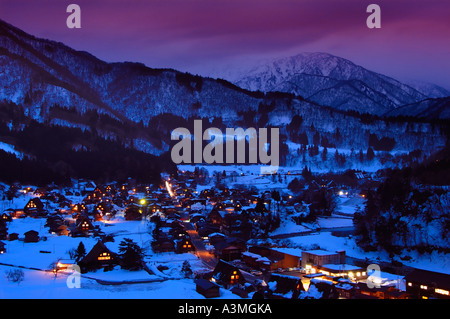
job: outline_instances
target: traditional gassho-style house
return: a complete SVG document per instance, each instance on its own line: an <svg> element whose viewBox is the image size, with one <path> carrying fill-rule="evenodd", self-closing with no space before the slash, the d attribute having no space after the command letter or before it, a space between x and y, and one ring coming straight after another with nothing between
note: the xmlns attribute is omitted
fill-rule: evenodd
<svg viewBox="0 0 450 319"><path fill-rule="evenodd" d="M72 213L75 213L80 214L86 211L87 210L86 205L82 203L78 203L78 204L73 205L71 209Z"/></svg>
<svg viewBox="0 0 450 319"><path fill-rule="evenodd" d="M192 242L190 238L184 238L182 239L176 240L176 253L184 253L193 252L195 251L195 247Z"/></svg>
<svg viewBox="0 0 450 319"><path fill-rule="evenodd" d="M90 232L94 230L94 227L91 221L88 216L84 215L80 215L77 219L74 226L73 224L71 228L71 233L73 237L80 236L88 236Z"/></svg>
<svg viewBox="0 0 450 319"><path fill-rule="evenodd" d="M8 213L11 218L12 221L12 218L21 218L26 217L25 213L23 209L17 209L9 208L5 210L3 214L7 215ZM5 220L6 218L7 217L3 218L1 218Z"/></svg>
<svg viewBox="0 0 450 319"><path fill-rule="evenodd" d="M39 216L45 214L44 205L40 199L41 198L36 197L29 200L27 204L25 205L24 209L24 213L28 216Z"/></svg>
<svg viewBox="0 0 450 319"><path fill-rule="evenodd" d="M244 285L246 282L239 268L223 260L219 260L219 261L214 270L212 274L212 281L222 286L227 289L237 285Z"/></svg>
<svg viewBox="0 0 450 319"><path fill-rule="evenodd" d="M208 215L207 217L207 221L212 224L220 226L224 224L224 219L227 213L229 212L222 210L220 210L215 207Z"/></svg>
<svg viewBox="0 0 450 319"><path fill-rule="evenodd" d="M221 259L225 261L230 261L241 258L242 254L247 249L245 241L241 239L232 237L229 237L224 240L215 243L214 248L214 254L216 258Z"/></svg>
<svg viewBox="0 0 450 319"><path fill-rule="evenodd" d="M1 215L0 219L7 222L11 222L12 220L12 216L9 214L5 212Z"/></svg>
<svg viewBox="0 0 450 319"><path fill-rule="evenodd" d="M147 208L150 213L153 213L162 212L163 210L162 206L156 203L152 203L148 205L148 208Z"/></svg>
<svg viewBox="0 0 450 319"><path fill-rule="evenodd" d="M105 244L100 241L98 241L89 252L78 264L83 272L112 266L118 263L118 259L116 254L112 252L107 248Z"/></svg>

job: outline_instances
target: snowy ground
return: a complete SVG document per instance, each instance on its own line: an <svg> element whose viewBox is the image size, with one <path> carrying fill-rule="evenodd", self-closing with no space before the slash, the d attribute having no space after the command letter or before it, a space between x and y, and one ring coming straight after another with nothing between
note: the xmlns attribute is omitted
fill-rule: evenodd
<svg viewBox="0 0 450 319"><path fill-rule="evenodd" d="M2 150L6 152L10 153L14 155L18 158L21 159L23 158L23 154L20 152L16 151L14 146L3 142L0 142L0 150Z"/></svg>
<svg viewBox="0 0 450 319"><path fill-rule="evenodd" d="M62 298L67 299L75 298L88 299L94 299L98 298L103 299L166 299L201 299L204 297L195 291L195 285L191 279L168 280L160 282L118 285L102 285L91 279L81 278L81 288L68 288L66 282L68 277L63 274L59 274L56 278L50 273L46 273L33 270L24 270L24 280L19 284L7 281L5 276L0 276L0 299L7 299L36 298L51 299L55 298L58 299ZM239 298L239 297L222 288L221 293L221 298ZM8 272L11 267L0 266L0 273ZM112 271L111 274L116 277L125 271Z"/></svg>
<svg viewBox="0 0 450 319"><path fill-rule="evenodd" d="M106 222L95 222L104 233L114 235L115 241L106 243L109 249L118 253L118 247L122 238L130 238L143 248L146 254L145 261L154 274L143 271L134 272L123 270L118 267L108 272L99 271L86 274L89 278L81 277L81 288L68 288L66 283L67 275L61 273L55 278L53 274L48 272L21 268L24 273L24 280L19 283L13 283L6 278L5 274L12 269L19 269L4 264L42 269L49 269L51 264L60 259L69 259L68 250L77 247L81 240L88 251L95 245L98 239L92 238L58 236L49 234L48 229L44 227L46 219L35 219L31 218L15 219L8 225L8 233L18 233L21 239L24 233L32 229L38 231L40 236L46 236L46 241L42 240L37 243L25 243L19 240L13 241L5 241L7 252L0 255L0 298L134 298L169 299L200 299L205 298L195 291L195 285L192 279L184 279L180 269L185 259L189 262L194 273L203 272L207 270L200 260L193 254L153 253L150 244L152 240L151 230L153 226L147 221L125 221L120 213L113 220ZM358 208L363 208L364 199L357 196L349 197L341 196L339 200L338 211L346 214L319 218L316 224L297 225L284 216L280 227L270 235L287 235L286 238L268 240L279 245L300 251L320 248L331 251L345 250L347 256L363 259L390 261L386 252L364 252L356 244L353 238L333 236L331 230L317 232L317 228L349 228L353 226L351 216ZM277 189L286 189L286 185L293 179L294 175L286 175L286 179L274 182L270 176L259 176L259 167L236 167L210 166L210 176L214 171L221 172L226 169L228 177L233 170L238 173L234 184L254 185L258 190ZM450 274L450 255L437 253L420 255L405 251L403 255L410 255L412 259L404 264L411 266ZM32 195L24 194L12 202L0 201L0 208L23 208ZM114 285L102 285L93 279L115 282L128 281L149 281L158 280L163 282L154 282ZM230 299L239 297L222 288L220 298ZM305 232L303 236L288 237L291 233ZM396 280L389 274L382 274L388 280ZM168 269L160 270L156 266L166 266ZM204 187L209 188L213 186L213 181ZM80 198L70 198L75 202L79 202Z"/></svg>
<svg viewBox="0 0 450 319"><path fill-rule="evenodd" d="M69 259L68 250L77 247L80 241L85 245L87 252L95 245L98 239L93 238L58 236L49 234L48 229L43 227L46 219L27 218L21 219L14 219L9 225L9 232L18 232L19 238L23 237L23 233L32 229L38 231L41 236L46 236L46 241L42 240L37 243L25 243L19 240L11 241L5 241L7 253L0 255L0 298L129 298L176 299L181 298L196 299L205 298L195 291L195 285L192 279L184 279L181 270L184 260L188 260L194 272L203 272L207 270L194 254L153 253L150 248L151 234L147 231L149 227L146 221L126 221L119 219L105 223L97 222L105 233L115 235L115 241L106 243L107 247L117 253L121 238L130 238L146 249L147 255L145 260L150 269L155 271L152 275L143 270L139 271L131 271L123 270L118 266L111 271L105 272L101 270L83 274L80 280L81 288L68 288L66 281L71 272L66 274L59 272L56 278L52 272L44 271L51 269L50 265L60 259ZM22 282L16 283L9 281L5 275L12 269L21 269L24 273L24 278ZM155 282L113 285L101 285L95 279L119 283L123 281L150 281L155 280L163 282ZM222 288L220 298L230 299L239 297ZM3 264L41 269L37 270L7 266ZM164 264L168 269L161 272L156 267ZM44 253L39 251L48 251Z"/></svg>

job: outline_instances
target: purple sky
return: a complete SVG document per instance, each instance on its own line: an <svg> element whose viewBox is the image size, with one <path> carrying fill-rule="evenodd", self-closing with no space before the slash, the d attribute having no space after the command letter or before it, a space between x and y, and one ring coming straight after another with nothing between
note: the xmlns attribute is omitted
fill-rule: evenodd
<svg viewBox="0 0 450 319"><path fill-rule="evenodd" d="M78 50L85 50L106 61L132 61L141 62L151 67L168 67L200 74L210 74L214 68L261 58L285 57L303 52L326 52L346 58L369 69L403 80L420 80L434 82L450 90L450 1L446 0L369 0L137 0L110 0L106 1L84 0L0 0L0 18L34 35L62 42ZM382 29L369 29L366 25L366 8L371 2L381 6ZM66 8L71 2L81 6L81 29L67 29L66 24Z"/></svg>

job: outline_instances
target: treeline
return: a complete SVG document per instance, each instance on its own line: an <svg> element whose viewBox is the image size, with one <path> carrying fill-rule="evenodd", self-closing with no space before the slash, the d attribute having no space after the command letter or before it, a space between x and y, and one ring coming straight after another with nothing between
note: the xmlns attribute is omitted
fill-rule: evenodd
<svg viewBox="0 0 450 319"><path fill-rule="evenodd" d="M24 182L39 185L51 182L60 183L68 182L72 178L85 178L101 182L109 182L114 181L125 182L127 178L131 177L142 183L160 183L160 171L174 172L176 167L170 159L170 154L166 153L158 157L129 148L122 142L111 139L106 139L98 135L96 131L82 131L82 129L48 125L31 120L29 124L23 126L21 130L10 130L6 123L0 123L0 135L3 140L10 140L17 150L24 154L22 161L9 153L2 152L0 159L0 179L6 182Z"/></svg>
<svg viewBox="0 0 450 319"><path fill-rule="evenodd" d="M354 214L355 235L360 246L367 250L383 249L393 254L399 254L403 248L414 249L420 252L429 252L435 250L450 252L450 245L448 234L450 227L450 218L448 211L450 204L450 193L444 188L435 185L447 185L450 178L450 161L447 160L443 162L439 161L432 164L423 164L416 167L399 170L390 170L385 181L380 184L376 189L367 191L367 201L365 209ZM424 178L430 172L434 172L436 179ZM446 184L439 184L445 180Z"/></svg>
<svg viewBox="0 0 450 319"><path fill-rule="evenodd" d="M179 143L179 140L171 140L171 132L177 128L186 128L193 137L194 133L194 120L200 120L202 124L202 132L209 128L218 128L222 133L224 138L223 142L226 143L225 135L227 127L221 118L216 118L212 119L195 117L185 118L168 113L165 113L151 118L148 123L147 133L148 131L150 136L159 136L162 141L169 145L169 149L171 150L175 144ZM260 127L267 128L267 142L271 142L271 127L255 125L253 117L248 118L244 116L242 121L237 123L235 129L239 127L243 128L245 130L251 127L255 128L257 134ZM280 165L284 165L286 162L286 158L289 154L289 149L286 143L287 137L280 133L279 145ZM238 163L244 165L251 165L256 163L250 163L250 148L249 141L245 140L245 158L244 163ZM235 139L233 153L233 163L237 163L238 153L237 142ZM201 139L202 151L212 141ZM224 161L223 165L227 165L225 160L226 158L227 152L225 144L223 144L223 157ZM191 163L194 163L194 155L193 142L191 142ZM241 114L252 114L257 111L246 111ZM271 150L269 149L268 153L270 154ZM217 164L221 163L213 163Z"/></svg>
<svg viewBox="0 0 450 319"><path fill-rule="evenodd" d="M66 176L53 169L45 162L40 160L25 158L21 160L13 154L0 150L0 180L8 185L17 182L24 184L39 185L47 185L53 183L61 185L69 184L70 180L70 176Z"/></svg>

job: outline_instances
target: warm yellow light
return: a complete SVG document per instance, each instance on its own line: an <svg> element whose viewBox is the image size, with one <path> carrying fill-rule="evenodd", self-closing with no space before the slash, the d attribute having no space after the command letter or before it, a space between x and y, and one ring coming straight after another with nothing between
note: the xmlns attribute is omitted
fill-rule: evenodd
<svg viewBox="0 0 450 319"><path fill-rule="evenodd" d="M443 295L447 295L448 296L450 294L449 291L442 289L437 288L436 287L435 292Z"/></svg>
<svg viewBox="0 0 450 319"><path fill-rule="evenodd" d="M141 199L140 202L141 205L145 205L146 204L146 200L145 199Z"/></svg>

